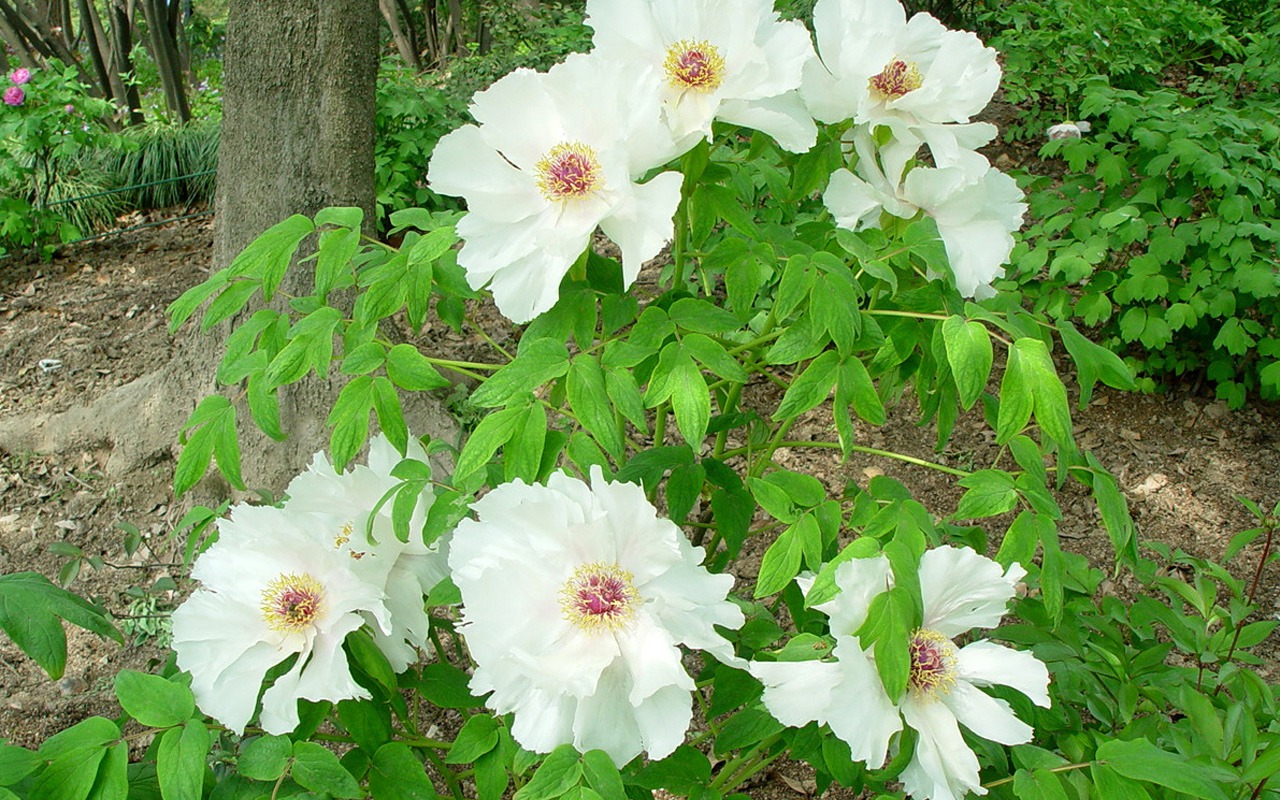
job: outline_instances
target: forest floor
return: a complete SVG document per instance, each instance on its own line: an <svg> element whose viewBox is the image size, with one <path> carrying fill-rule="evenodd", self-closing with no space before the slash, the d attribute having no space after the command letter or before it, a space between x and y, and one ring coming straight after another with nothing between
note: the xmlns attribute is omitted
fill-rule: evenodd
<svg viewBox="0 0 1280 800"><path fill-rule="evenodd" d="M180 543L169 536L187 508L171 496L172 462L163 459L114 481L105 478L106 451L62 453L0 452L0 574L33 569L56 578L76 548L105 562L99 570L84 566L69 584L72 589L105 605L128 636L124 648L71 628L66 676L52 682L0 632L0 737L29 747L90 714L117 715L110 684L121 668L149 669L167 659L162 618L187 592ZM163 364L174 351L163 310L181 291L205 278L212 248L210 220L171 224L65 249L50 263L0 262L0 416L59 410L82 404ZM1218 558L1235 532L1251 527L1251 518L1235 497L1242 494L1269 508L1280 499L1280 409L1257 402L1236 413L1191 388L1175 386L1162 395L1142 396L1099 389L1086 409L1074 412L1077 440L1118 477L1143 542L1163 542L1199 557ZM860 430L861 443L967 469L990 466L998 453L992 433L977 415L963 415L946 449L935 453L933 426L917 427L911 399L899 405L886 426ZM863 485L873 476L884 473L903 481L937 516L953 513L962 491L948 475L897 461L859 457L844 463L829 453L798 449L779 453L782 465L819 475L837 492L849 481ZM1063 544L1103 567L1110 565L1111 545L1087 494L1069 484L1061 495ZM812 778L794 764L764 774L748 791L757 798L797 798L813 792ZM812 414L792 429L797 438L832 439L830 419ZM442 357L456 357L441 348L471 349L474 343L438 333L418 343ZM1273 569L1263 580L1264 613L1274 614L1280 578ZM1229 565L1237 577L1249 577L1258 555L1254 547ZM143 535L143 546L128 554L123 526L135 526ZM995 542L1008 520L995 519L987 526ZM1274 661L1260 670L1271 682L1279 679ZM1105 590L1125 592L1125 575ZM836 789L827 797L851 797Z"/></svg>

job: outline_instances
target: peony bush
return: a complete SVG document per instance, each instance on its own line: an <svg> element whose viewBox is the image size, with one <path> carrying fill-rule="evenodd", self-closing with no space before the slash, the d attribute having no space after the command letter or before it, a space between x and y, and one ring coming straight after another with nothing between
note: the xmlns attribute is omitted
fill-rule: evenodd
<svg viewBox="0 0 1280 800"><path fill-rule="evenodd" d="M0 747L0 798L132 797L149 780L168 798L652 798L656 789L700 800L750 797L759 775L786 759L812 772L817 791L883 799L1263 797L1279 763L1273 689L1251 668L1274 621L1251 621L1257 593L1221 567L1165 552L1196 575L1194 587L1155 575L1113 477L1074 441L1062 365L1073 363L1084 402L1097 383L1133 387L1122 361L1063 322L1055 327L994 290L1026 208L1016 184L977 152L997 131L974 120L999 85L997 55L975 38L885 0L818 0L812 32L757 0L589 0L595 47L542 73L519 69L474 97L471 123L441 139L427 173L433 191L464 199L467 213L395 212L400 249L361 238L361 211L344 207L283 221L170 309L175 329L203 308L202 327L234 321L217 379L244 401L205 397L184 428L174 488L189 491L212 464L243 490L237 433L244 420L279 438L279 389L335 368L346 381L328 417L332 439L277 503L201 512L217 531L192 568L199 586L174 616L174 661L161 677L122 672L116 687L126 718L86 720L36 752ZM1001 454L989 465L967 470L866 445L867 433L904 401L947 443L959 414L979 407ZM887 476L840 485L785 467L784 452L806 450L898 460L950 476L964 491L957 509L929 507ZM1104 573L1058 546L1056 490L1071 482L1091 493L1116 557L1145 593L1129 604L1098 594ZM413 437L402 411L401 393L451 390L460 383L482 416L460 443ZM491 346L491 360L454 360L389 337L379 322L395 316L415 331L445 325ZM473 310L487 296L519 330L516 348L503 348ZM309 269L315 292L273 303L288 269ZM1266 563L1276 516L1251 505L1259 521L1232 548L1263 540ZM293 263L314 236L315 260ZM130 765L128 742L151 742Z"/></svg>

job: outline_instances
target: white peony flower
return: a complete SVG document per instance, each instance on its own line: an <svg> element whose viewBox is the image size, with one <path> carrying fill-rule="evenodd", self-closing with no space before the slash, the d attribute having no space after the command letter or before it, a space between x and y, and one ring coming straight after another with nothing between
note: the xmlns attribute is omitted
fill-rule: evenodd
<svg viewBox="0 0 1280 800"><path fill-rule="evenodd" d="M682 741L691 719L693 680L684 669L679 645L708 651L726 663L741 664L714 625L736 630L745 622L741 610L726 598L733 576L711 574L699 565L705 551L690 544L675 523L657 517L639 485L607 482L595 466L590 483L555 473L545 486L514 482L499 486L472 505L480 520L464 520L455 531L448 560L463 599L463 634L477 666L470 685L475 694L492 693L485 703L499 714L515 713L512 735L525 749L545 753L566 742L580 750L603 749L621 766L643 751L656 760L670 754Z"/></svg>
<svg viewBox="0 0 1280 800"><path fill-rule="evenodd" d="M895 0L819 0L814 9L814 24L819 56L806 68L802 93L814 117L830 123L851 119L863 124L891 126L899 138L914 138L928 142L936 163L943 167L983 158L972 151L995 138L995 126L968 121L986 107L998 86L1001 74L994 49L988 48L972 33L948 30L932 16L919 12L908 21L903 7Z"/></svg>
<svg viewBox="0 0 1280 800"><path fill-rule="evenodd" d="M390 626L380 587L361 580L349 567L350 557L334 548L317 546L316 531L336 529L342 521L325 515L289 512L279 508L241 505L232 509L231 518L218 521L219 540L197 559L191 575L203 584L173 613L173 644L179 667L191 673L193 691L201 709L239 734L251 719L266 672L295 654L295 664L262 695L261 725L269 733L284 734L298 725L297 699L336 701L370 696L354 681L341 646L346 636L364 623L361 611L369 612L383 627Z"/></svg>
<svg viewBox="0 0 1280 800"><path fill-rule="evenodd" d="M805 64L814 58L811 38L802 23L780 20L770 0L588 0L586 23L594 29L595 54L629 64L631 69L657 69L663 77L661 96L666 121L683 151L702 138L710 139L712 121L717 119L765 132L790 152L805 152L816 142L816 127L798 92Z"/></svg>
<svg viewBox="0 0 1280 800"><path fill-rule="evenodd" d="M863 624L873 598L894 585L889 563L884 557L851 560L837 568L836 581L841 591L832 601L816 607L830 617L830 628L837 641L834 662L752 663L751 672L765 684L764 705L783 723L796 726L812 721L825 723L850 746L854 758L876 769L886 761L892 737L905 723L919 734L915 752L901 779L909 797L931 800L960 800L969 792L983 795L977 758L964 742L959 724L981 737L1007 745L1026 743L1032 739L1033 729L1018 719L1005 701L991 697L978 688L997 684L1012 687L1040 706L1049 707L1048 670L1036 657L982 639L958 648L951 639L974 628L997 627L1025 571L1016 564L1005 571L996 563L968 549L943 546L925 553L918 568L923 600L923 627L913 632L909 648L911 663L907 692L896 702L885 694L870 651L864 651L853 633Z"/></svg>
<svg viewBox="0 0 1280 800"><path fill-rule="evenodd" d="M316 453L308 469L290 482L284 510L328 515L340 527L320 532L320 546L327 545L350 558L348 566L365 582L383 589L390 626L384 630L367 610L364 614L375 640L397 673L404 670L419 657L414 648L426 648L430 624L424 606L425 597L447 573L446 554L440 549L448 545L438 541L427 547L416 533L421 530L433 499L431 491L424 491L410 521L410 541L401 543L392 529L392 502L384 503L373 523L373 542L364 536L370 514L383 496L400 482L390 472L403 458L382 433L372 440L367 466L359 464L339 475L324 452ZM417 440L410 437L408 457L427 463L427 454Z"/></svg>
<svg viewBox="0 0 1280 800"><path fill-rule="evenodd" d="M859 158L853 172L840 170L833 174L823 199L838 225L854 230L879 227L881 210L908 220L920 210L935 220L949 260L958 291L964 296L982 298L994 295L989 283L1000 275L1015 245L1012 233L1020 228L1027 207L1015 180L982 162L978 170L968 167L914 168L901 180L902 171L915 151L912 144L894 141L876 151L869 131L860 128L852 135Z"/></svg>
<svg viewBox="0 0 1280 800"><path fill-rule="evenodd" d="M466 125L440 139L429 164L428 180L435 191L465 198L469 211L456 228L465 243L458 258L473 289L489 284L499 311L516 323L526 322L555 305L561 280L588 247L597 226L621 248L625 286L631 286L644 262L656 256L673 234L673 217L680 199L681 174L666 172L641 185L636 180L679 154L659 115L657 73L578 54L544 74L518 69L475 96L470 110L480 125Z"/></svg>

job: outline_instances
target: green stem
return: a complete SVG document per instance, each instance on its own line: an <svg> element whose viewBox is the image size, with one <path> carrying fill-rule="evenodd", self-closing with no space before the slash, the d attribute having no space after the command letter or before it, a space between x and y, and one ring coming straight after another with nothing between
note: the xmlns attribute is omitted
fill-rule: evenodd
<svg viewBox="0 0 1280 800"><path fill-rule="evenodd" d="M967 471L938 464L901 453L856 445L849 445L850 451L898 460L915 465L932 469L958 477L967 477L973 473ZM778 443L776 447L771 444L770 458L773 450L788 448L809 448L838 449L842 446L837 442L817 441L798 441L786 440ZM749 448L742 447L722 452L721 458L731 458L745 455L750 452Z"/></svg>
<svg viewBox="0 0 1280 800"><path fill-rule="evenodd" d="M736 408L743 388L742 384L734 383L729 389L721 408L721 414L731 414ZM728 430L722 430L716 434L712 457L718 460L723 456L727 439Z"/></svg>
<svg viewBox="0 0 1280 800"><path fill-rule="evenodd" d="M1058 773L1072 771L1087 768L1093 765L1094 762L1080 762L1047 769L1046 771L1052 773ZM1014 775L988 783L983 784L983 788L989 789L1004 785L1011 784L1015 779Z"/></svg>
<svg viewBox="0 0 1280 800"><path fill-rule="evenodd" d="M774 734L760 742L746 752L727 763L712 782L710 788L722 794L729 789L740 785L781 755L785 749L769 756L768 750L780 740L780 734Z"/></svg>
<svg viewBox="0 0 1280 800"><path fill-rule="evenodd" d="M671 252L673 264L673 289L679 289L685 285L686 273L686 254L688 231L688 219L687 198L682 191L682 195L674 219L674 237Z"/></svg>
<svg viewBox="0 0 1280 800"><path fill-rule="evenodd" d="M451 793L456 800L466 800L460 781L456 775L432 749L425 750L427 758L431 761L448 785Z"/></svg>

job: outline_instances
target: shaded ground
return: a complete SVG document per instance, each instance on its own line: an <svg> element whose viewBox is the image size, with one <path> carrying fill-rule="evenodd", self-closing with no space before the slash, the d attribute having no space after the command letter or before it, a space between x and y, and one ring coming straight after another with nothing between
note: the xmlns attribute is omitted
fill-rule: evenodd
<svg viewBox="0 0 1280 800"><path fill-rule="evenodd" d="M30 746L88 714L115 715L110 684L119 668L142 668L168 655L147 632L176 598L165 587L181 558L167 537L182 512L168 494L173 463L162 461L115 484L102 478L105 452L56 454L0 453L0 573L34 569L55 577L75 547L115 565L82 569L72 583L74 590L102 601L141 642L122 649L72 629L66 678L52 683L0 633L0 737ZM204 276L211 239L208 222L179 224L69 249L50 264L22 265L0 262L0 415L59 410L85 402L163 363L173 350L162 320L164 305ZM1089 408L1076 414L1077 435L1116 475L1129 500L1141 535L1207 557L1219 557L1233 533L1250 526L1250 517L1233 496L1246 495L1269 507L1280 498L1280 415L1273 406L1256 406L1231 414L1222 404L1174 389L1169 395L1142 397L1100 390ZM953 511L962 492L947 475L896 461L859 457L843 465L827 451L796 449L778 454L783 465L821 476L833 488L883 472L901 480L938 515ZM883 428L862 430L862 444L967 468L989 467L997 454L992 433L973 416L962 418L945 453L933 453L934 431L916 426L908 403ZM1092 506L1082 490L1069 489L1062 495L1064 545L1105 564L1111 547ZM766 774L748 791L757 798L800 797L813 790L810 778L792 764ZM464 359L479 355L485 346L480 340L458 337L441 325L424 332L423 347ZM832 440L828 420L813 414L792 429L796 439ZM138 527L147 545L131 555L125 554L122 523ZM1278 580L1271 574L1264 579L1266 608L1273 608ZM1232 567L1238 576L1251 569L1248 551ZM491 333L501 342L510 334L493 324Z"/></svg>

